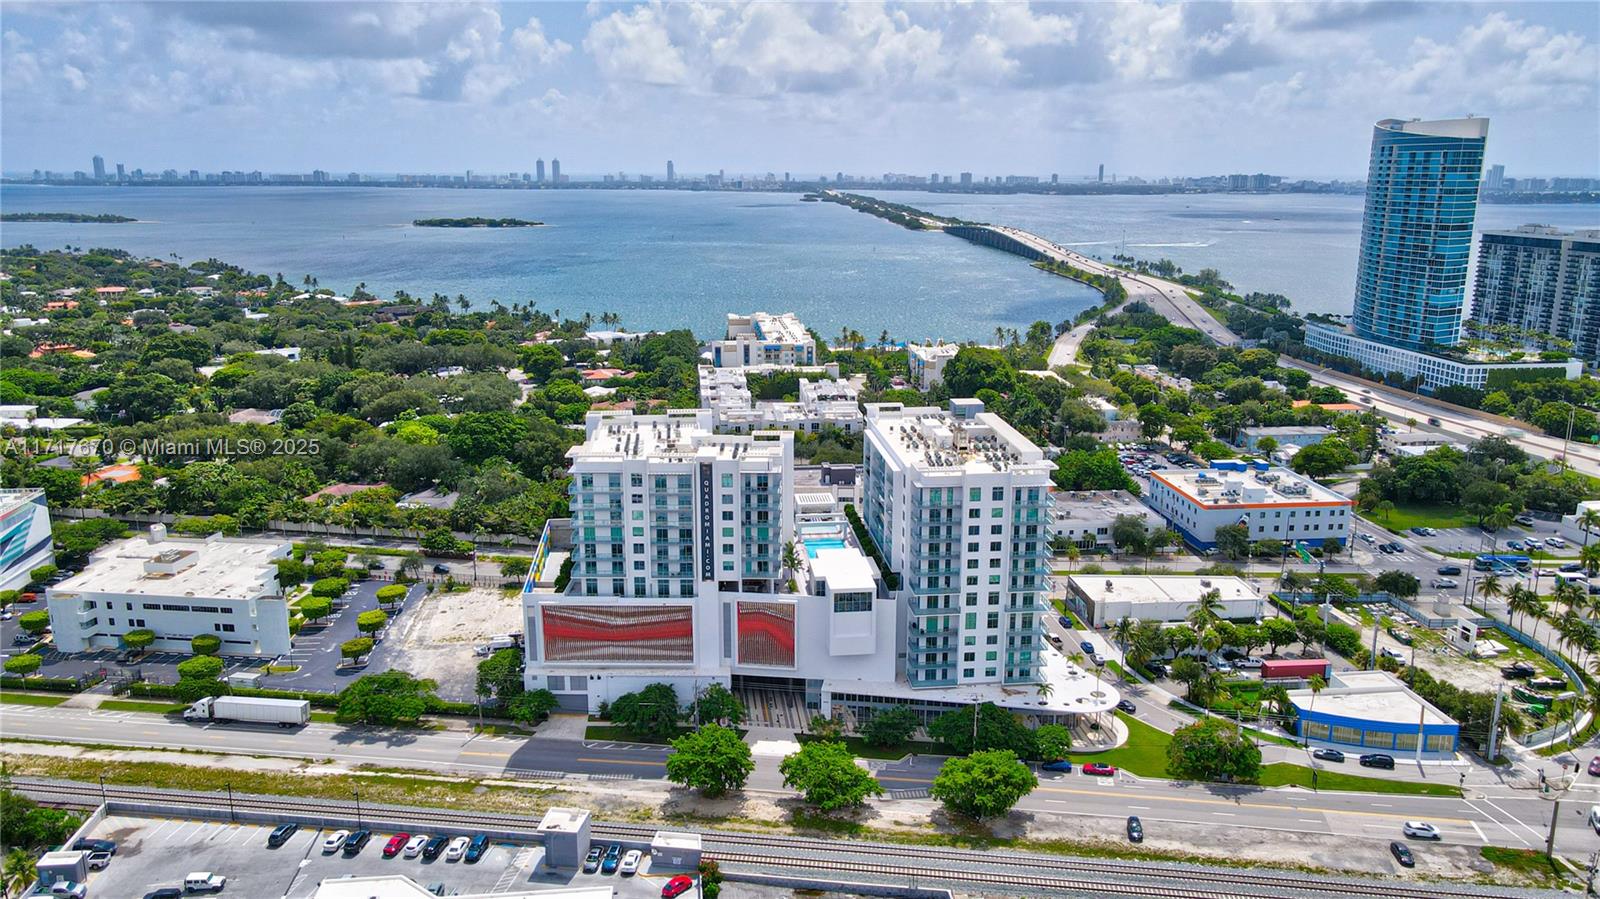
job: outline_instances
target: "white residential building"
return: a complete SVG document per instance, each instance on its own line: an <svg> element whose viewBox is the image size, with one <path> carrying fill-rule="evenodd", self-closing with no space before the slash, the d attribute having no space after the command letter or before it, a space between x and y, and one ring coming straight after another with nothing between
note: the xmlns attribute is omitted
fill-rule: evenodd
<svg viewBox="0 0 1600 899"><path fill-rule="evenodd" d="M1576 379L1582 373L1583 363L1578 357L1559 362L1523 361L1512 362L1464 359L1439 355L1362 337L1347 329L1309 321L1305 326L1307 346L1324 353L1354 360L1368 371L1381 375L1396 372L1408 377L1422 377L1422 390L1430 393L1443 386L1466 386L1481 390L1488 389L1490 374L1504 375L1512 379L1534 379L1553 376L1569 380Z"/></svg>
<svg viewBox="0 0 1600 899"><path fill-rule="evenodd" d="M1117 518L1124 515L1134 516L1143 520L1147 534L1164 525L1160 516L1131 493L1120 490L1094 491L1067 491L1052 487L1049 491L1051 503L1052 536L1064 539L1083 549L1112 546L1112 529Z"/></svg>
<svg viewBox="0 0 1600 899"><path fill-rule="evenodd" d="M1250 582L1237 577L1185 576L1118 576L1076 574L1067 578L1066 603L1085 623L1096 629L1109 626L1124 618L1170 623L1182 622L1193 612L1201 595L1212 590L1220 592L1220 617L1229 620L1253 620L1261 615L1265 596Z"/></svg>
<svg viewBox="0 0 1600 899"><path fill-rule="evenodd" d="M714 412L714 427L719 432L744 433L761 429L783 429L817 433L830 426L853 434L861 431L863 418L859 403L859 394L866 381L864 374L845 379L836 378L800 379L797 383L798 401L755 400L749 387L747 369L717 367L705 365L699 368L701 407Z"/></svg>
<svg viewBox="0 0 1600 899"><path fill-rule="evenodd" d="M960 348L958 344L937 343L928 345L908 344L906 348L912 386L919 390L926 391L942 382L944 366L959 353Z"/></svg>
<svg viewBox="0 0 1600 899"><path fill-rule="evenodd" d="M1135 419L1122 418L1119 408L1104 397L1096 396L1089 396L1084 399L1101 417L1103 425L1096 435L1100 440L1107 442L1127 442L1136 441L1141 438L1141 424Z"/></svg>
<svg viewBox="0 0 1600 899"><path fill-rule="evenodd" d="M737 368L764 365L787 366L812 366L817 364L815 340L793 312L777 314L759 312L746 315L728 313L726 339L709 344L713 366L729 368Z"/></svg>
<svg viewBox="0 0 1600 899"><path fill-rule="evenodd" d="M0 489L0 590L17 590L29 583L31 570L53 563L53 544L49 512L43 490L35 488Z"/></svg>
<svg viewBox="0 0 1600 899"><path fill-rule="evenodd" d="M159 524L147 536L124 539L96 551L83 571L46 591L56 650L68 653L119 647L122 635L134 629L149 629L156 634L153 650L189 653L190 638L211 633L221 639L221 654L275 658L290 650L289 613L273 561L289 557L292 547L288 542L214 537L203 539L169 538Z"/></svg>
<svg viewBox="0 0 1600 899"><path fill-rule="evenodd" d="M1214 548L1216 528L1244 523L1251 541L1274 540L1303 541L1314 548L1330 538L1342 543L1350 536L1354 513L1354 501L1290 470L1261 463L1217 461L1211 469L1190 470L1164 469L1152 471L1147 502L1193 545L1202 549Z"/></svg>
<svg viewBox="0 0 1600 899"><path fill-rule="evenodd" d="M949 410L889 403L868 405L865 456L864 523L890 568L904 577L912 617L907 640L907 674L912 687L942 687L973 684L1037 684L1047 605L1050 523L1050 465L1039 448L975 399L952 400Z"/></svg>

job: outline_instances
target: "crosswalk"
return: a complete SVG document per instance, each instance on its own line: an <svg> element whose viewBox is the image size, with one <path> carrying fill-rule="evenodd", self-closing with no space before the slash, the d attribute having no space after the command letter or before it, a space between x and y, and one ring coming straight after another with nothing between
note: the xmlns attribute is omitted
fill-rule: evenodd
<svg viewBox="0 0 1600 899"><path fill-rule="evenodd" d="M539 851L532 847L523 847L518 852L510 864L504 871L491 892L496 893L510 892L532 864Z"/></svg>

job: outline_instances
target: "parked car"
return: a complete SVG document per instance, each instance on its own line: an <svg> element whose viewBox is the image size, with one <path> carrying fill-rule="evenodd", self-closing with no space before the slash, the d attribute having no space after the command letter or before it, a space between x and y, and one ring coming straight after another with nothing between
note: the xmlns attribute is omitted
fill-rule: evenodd
<svg viewBox="0 0 1600 899"><path fill-rule="evenodd" d="M449 838L443 835L433 835L424 846L422 852L422 859L430 861L437 859L444 850L448 843Z"/></svg>
<svg viewBox="0 0 1600 899"><path fill-rule="evenodd" d="M1078 647L1086 654L1094 654L1095 650L1093 644L1087 641L1081 641Z"/></svg>
<svg viewBox="0 0 1600 899"><path fill-rule="evenodd" d="M454 861L459 861L465 856L467 849L471 842L471 838L464 836L458 836L450 840L444 854L445 861L449 862Z"/></svg>
<svg viewBox="0 0 1600 899"><path fill-rule="evenodd" d="M1393 757L1385 754L1373 753L1375 754L1364 754L1359 757L1358 761L1361 766L1375 768L1392 770L1396 766Z"/></svg>
<svg viewBox="0 0 1600 899"><path fill-rule="evenodd" d="M1437 840L1442 837L1436 827L1428 823L1419 821L1405 821L1402 829L1405 836L1420 839Z"/></svg>
<svg viewBox="0 0 1600 899"><path fill-rule="evenodd" d="M1107 661L1105 657L1098 653L1093 653L1090 657L1091 662L1098 667L1103 667Z"/></svg>
<svg viewBox="0 0 1600 899"><path fill-rule="evenodd" d="M1542 549L1544 546L1542 539L1530 537L1524 541L1527 548L1530 550Z"/></svg>
<svg viewBox="0 0 1600 899"><path fill-rule="evenodd" d="M637 873L642 859L642 854L639 850L635 849L633 850L628 850L621 859L619 870L620 875L627 876L633 875Z"/></svg>
<svg viewBox="0 0 1600 899"><path fill-rule="evenodd" d="M402 832L394 835L387 841L382 851L382 857L387 858L393 858L402 852L411 838L409 834Z"/></svg>
<svg viewBox="0 0 1600 899"><path fill-rule="evenodd" d="M145 894L144 899L181 899L184 895L182 888L178 887L162 887Z"/></svg>
<svg viewBox="0 0 1600 899"><path fill-rule="evenodd" d="M430 838L425 834L417 834L412 836L406 844L402 854L406 858L414 858L420 855Z"/></svg>
<svg viewBox="0 0 1600 899"><path fill-rule="evenodd" d="M1141 843L1144 837L1144 833L1141 820L1138 816L1129 816L1126 824L1127 834L1130 841L1134 843Z"/></svg>
<svg viewBox="0 0 1600 899"><path fill-rule="evenodd" d="M112 855L108 852L91 852L87 857L86 861L87 865L90 870L98 870L106 868L110 863L112 859Z"/></svg>
<svg viewBox="0 0 1600 899"><path fill-rule="evenodd" d="M87 887L83 883L66 880L60 880L53 883L49 890L49 895L60 897L70 897L70 899L84 899L87 895Z"/></svg>
<svg viewBox="0 0 1600 899"><path fill-rule="evenodd" d="M1390 850L1396 860L1401 866L1409 868L1414 867L1415 863L1414 857L1410 849L1403 843L1399 841L1392 841L1390 844Z"/></svg>
<svg viewBox="0 0 1600 899"><path fill-rule="evenodd" d="M331 854L340 850L350 835L349 831L340 829L330 834L324 839L322 846L322 852L325 854Z"/></svg>
<svg viewBox="0 0 1600 899"><path fill-rule="evenodd" d="M1346 759L1345 754L1338 750L1326 748L1319 748L1312 751L1313 758L1330 762L1343 763Z"/></svg>
<svg viewBox="0 0 1600 899"><path fill-rule="evenodd" d="M1567 544L1565 540L1558 536L1551 536L1543 539L1545 543L1548 547L1555 548L1565 548Z"/></svg>
<svg viewBox="0 0 1600 899"><path fill-rule="evenodd" d="M298 830L298 823L285 823L277 826L269 835L267 843L269 848L278 848L288 841Z"/></svg>
<svg viewBox="0 0 1600 899"><path fill-rule="evenodd" d="M1117 708L1124 713L1133 714L1136 710L1136 706L1131 700L1125 699L1121 699L1117 704Z"/></svg>
<svg viewBox="0 0 1600 899"><path fill-rule="evenodd" d="M1444 565L1437 568L1437 574L1444 576L1458 576L1462 574L1462 567L1454 565Z"/></svg>
<svg viewBox="0 0 1600 899"><path fill-rule="evenodd" d="M686 875L677 875L672 878L663 886L661 896L665 899L674 899L692 889L694 885L694 880Z"/></svg>
<svg viewBox="0 0 1600 899"><path fill-rule="evenodd" d="M592 846L585 858L582 868L584 873L595 873L600 867L604 854L604 849L599 846Z"/></svg>
<svg viewBox="0 0 1600 899"><path fill-rule="evenodd" d="M1519 552L1525 550L1526 546L1519 540L1510 540L1505 544L1508 549L1514 550Z"/></svg>
<svg viewBox="0 0 1600 899"><path fill-rule="evenodd" d="M353 832L343 845L343 856L348 857L353 857L359 854L372 837L369 830L362 829Z"/></svg>
<svg viewBox="0 0 1600 899"><path fill-rule="evenodd" d="M1263 667L1263 660L1259 658L1247 656L1238 660L1234 663L1239 669L1254 670L1259 669Z"/></svg>
<svg viewBox="0 0 1600 899"><path fill-rule="evenodd" d="M1588 774L1591 776L1600 776L1600 756L1594 756L1588 766Z"/></svg>
<svg viewBox="0 0 1600 899"><path fill-rule="evenodd" d="M101 839L94 839L84 838L74 842L71 847L72 851L93 852L105 851L115 856L117 849L117 844L113 841Z"/></svg>
<svg viewBox="0 0 1600 899"><path fill-rule="evenodd" d="M1063 648L1064 642L1061 636L1057 634L1052 633L1048 635L1049 642L1058 648Z"/></svg>
<svg viewBox="0 0 1600 899"><path fill-rule="evenodd" d="M1430 583L1433 588L1440 589L1451 589L1459 587L1459 583L1454 579L1446 577L1438 577L1433 579Z"/></svg>
<svg viewBox="0 0 1600 899"><path fill-rule="evenodd" d="M186 893L207 892L219 892L224 889L226 881L225 876L209 872L192 872L185 876L184 888Z"/></svg>
<svg viewBox="0 0 1600 899"><path fill-rule="evenodd" d="M1581 572L1583 567L1580 563L1574 563L1563 564L1558 570L1563 573L1574 573Z"/></svg>
<svg viewBox="0 0 1600 899"><path fill-rule="evenodd" d="M1095 762L1084 764L1082 768L1083 774L1097 776L1115 776L1117 769L1116 767L1105 763Z"/></svg>
<svg viewBox="0 0 1600 899"><path fill-rule="evenodd" d="M620 863L622 851L619 844L610 844L602 861L601 870L601 874L610 874L615 873Z"/></svg>
<svg viewBox="0 0 1600 899"><path fill-rule="evenodd" d="M1534 519L1531 515L1523 514L1515 517L1516 523L1531 527L1536 523Z"/></svg>
<svg viewBox="0 0 1600 899"><path fill-rule="evenodd" d="M470 864L478 862L486 852L489 847L489 838L484 834L477 834L472 837L465 855L464 861Z"/></svg>
<svg viewBox="0 0 1600 899"><path fill-rule="evenodd" d="M1509 665L1502 667L1501 671L1505 677L1514 679L1530 677L1537 673L1537 669L1531 664L1525 661L1518 660Z"/></svg>
<svg viewBox="0 0 1600 899"><path fill-rule="evenodd" d="M1062 759L1048 762L1041 765L1041 770L1050 772L1069 773L1073 770L1073 763L1069 760Z"/></svg>

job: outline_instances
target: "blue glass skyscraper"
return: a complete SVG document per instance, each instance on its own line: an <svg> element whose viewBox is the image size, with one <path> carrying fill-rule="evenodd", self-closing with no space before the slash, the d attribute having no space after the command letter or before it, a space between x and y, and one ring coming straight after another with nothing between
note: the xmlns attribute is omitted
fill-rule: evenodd
<svg viewBox="0 0 1600 899"><path fill-rule="evenodd" d="M1430 121L1385 119L1374 126L1352 322L1355 335L1387 345L1411 348L1454 345L1459 340L1472 235L1488 125L1487 118Z"/></svg>

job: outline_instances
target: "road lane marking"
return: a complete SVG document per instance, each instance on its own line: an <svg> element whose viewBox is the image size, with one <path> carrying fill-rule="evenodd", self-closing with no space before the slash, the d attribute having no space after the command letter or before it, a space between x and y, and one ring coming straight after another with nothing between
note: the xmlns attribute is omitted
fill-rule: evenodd
<svg viewBox="0 0 1600 899"><path fill-rule="evenodd" d="M460 750L459 755L470 756L503 757L509 754L511 750L483 751Z"/></svg>
<svg viewBox="0 0 1600 899"><path fill-rule="evenodd" d="M574 760L581 762L607 764L628 765L654 767L659 767L665 764L665 760L657 761L642 761L636 760L588 758L580 757Z"/></svg>
<svg viewBox="0 0 1600 899"><path fill-rule="evenodd" d="M1235 813L1219 812L1213 812L1212 814L1219 816L1236 817Z"/></svg>
<svg viewBox="0 0 1600 899"><path fill-rule="evenodd" d="M1487 844L1489 842L1486 836L1475 821L1469 821L1472 828L1479 838L1482 841Z"/></svg>

